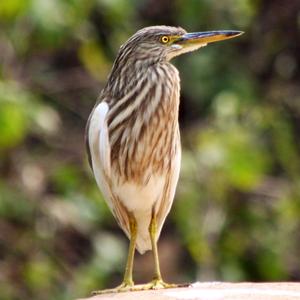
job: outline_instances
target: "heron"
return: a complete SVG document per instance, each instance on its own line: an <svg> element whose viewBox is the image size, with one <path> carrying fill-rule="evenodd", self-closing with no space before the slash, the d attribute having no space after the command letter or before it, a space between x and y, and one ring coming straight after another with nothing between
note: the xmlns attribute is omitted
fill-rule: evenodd
<svg viewBox="0 0 300 300"><path fill-rule="evenodd" d="M142 289L151 289L168 288L176 285L164 282L161 274L158 254L157 243L163 225L172 205L179 176L181 160L181 147L178 117L180 98L180 79L178 71L170 61L175 57L188 52L194 51L211 43L240 36L243 32L234 30L223 30L187 33L182 27L160 26L151 26L139 30L124 43L120 48L106 83L88 119L86 130L86 142L89 161L96 181L110 209L118 224L130 240L127 261L123 281L118 287L98 292L119 292ZM134 285L132 274L135 250L142 254L149 250L153 251L154 267L154 277L150 283L143 285Z"/></svg>

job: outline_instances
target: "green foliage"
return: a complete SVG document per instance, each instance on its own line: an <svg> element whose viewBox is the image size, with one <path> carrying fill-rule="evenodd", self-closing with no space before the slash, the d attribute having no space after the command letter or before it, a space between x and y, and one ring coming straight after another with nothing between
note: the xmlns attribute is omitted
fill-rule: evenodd
<svg viewBox="0 0 300 300"><path fill-rule="evenodd" d="M0 141L0 148L9 148L14 146L18 144L23 140L27 133L28 129L28 123L30 116L29 117L30 112L27 110L27 106L29 103L28 95L26 95L26 92L22 91L16 87L13 83L5 82L0 82L0 92L1 96L0 101L0 126L1 130Z"/></svg>
<svg viewBox="0 0 300 300"><path fill-rule="evenodd" d="M183 56L173 61L180 71L182 85L181 122L183 153L182 169L175 203L161 236L162 260L173 269L164 269L168 281L217 280L299 280L300 215L299 78L299 37L295 28L299 17L293 4L287 2L284 10L274 2L242 0L211 1L203 0L152 1L98 0L12 0L0 2L1 31L0 36L0 262L1 269L0 299L70 299L82 297L92 290L115 285L121 280L127 248L126 239L120 231L94 181L84 154L84 127L90 111L108 75L118 48L136 30L147 25L161 24L181 26L189 31L220 29L234 29L246 31L239 39L210 45L198 52ZM137 281L151 280L147 256L138 256L136 261Z"/></svg>

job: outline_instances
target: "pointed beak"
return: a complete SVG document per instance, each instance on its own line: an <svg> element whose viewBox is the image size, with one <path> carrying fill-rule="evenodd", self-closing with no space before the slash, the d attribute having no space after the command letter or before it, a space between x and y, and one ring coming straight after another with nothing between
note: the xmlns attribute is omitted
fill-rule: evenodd
<svg viewBox="0 0 300 300"><path fill-rule="evenodd" d="M212 31L200 32L188 33L181 36L175 43L183 46L196 45L205 45L209 43L220 41L232 38L239 36L245 32L240 31L226 30L221 30L219 31Z"/></svg>

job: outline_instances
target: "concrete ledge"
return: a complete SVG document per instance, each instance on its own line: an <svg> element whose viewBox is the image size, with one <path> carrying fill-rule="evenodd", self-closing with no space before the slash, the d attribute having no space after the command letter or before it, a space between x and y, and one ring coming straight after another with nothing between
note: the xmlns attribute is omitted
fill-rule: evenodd
<svg viewBox="0 0 300 300"><path fill-rule="evenodd" d="M99 295L93 296L89 298L85 298L80 300L108 300L112 299L119 300L132 300L135 296L136 299L155 300L231 300L293 300L300 299L300 283L281 282L275 283L236 283L214 282L197 282L188 287L157 290L141 291L120 293Z"/></svg>

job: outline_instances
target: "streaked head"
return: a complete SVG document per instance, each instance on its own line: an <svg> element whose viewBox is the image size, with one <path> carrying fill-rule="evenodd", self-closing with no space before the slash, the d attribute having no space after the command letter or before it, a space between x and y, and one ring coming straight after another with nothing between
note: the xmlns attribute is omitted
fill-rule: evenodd
<svg viewBox="0 0 300 300"><path fill-rule="evenodd" d="M240 35L244 32L228 30L218 31L212 31L188 33L183 29L179 27L161 26L150 26L142 29L138 31L125 43L120 48L119 56L128 56L129 58L133 57L138 60L155 62L160 61L168 61L174 57L184 53L196 50L210 43L219 41L235 37Z"/></svg>

